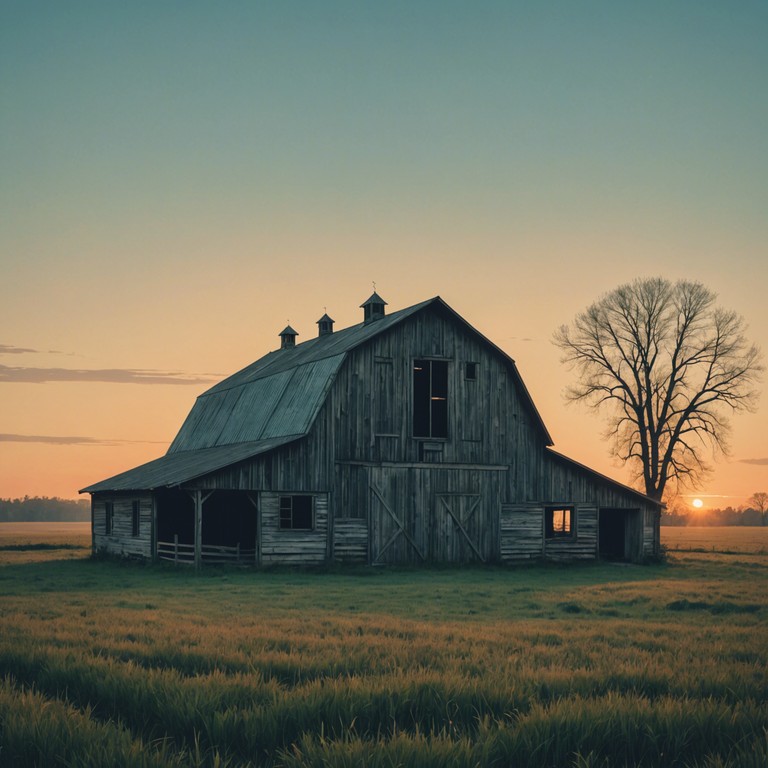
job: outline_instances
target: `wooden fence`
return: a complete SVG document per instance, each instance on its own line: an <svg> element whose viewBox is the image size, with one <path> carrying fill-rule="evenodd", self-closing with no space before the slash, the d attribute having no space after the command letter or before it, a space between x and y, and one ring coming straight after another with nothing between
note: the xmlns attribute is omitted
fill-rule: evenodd
<svg viewBox="0 0 768 768"><path fill-rule="evenodd" d="M256 552L255 548L245 549L238 544L234 546L212 545L202 544L201 549L201 558L203 562L210 564L256 564ZM195 544L180 543L176 535L173 542L157 542L157 558L179 564L195 564Z"/></svg>

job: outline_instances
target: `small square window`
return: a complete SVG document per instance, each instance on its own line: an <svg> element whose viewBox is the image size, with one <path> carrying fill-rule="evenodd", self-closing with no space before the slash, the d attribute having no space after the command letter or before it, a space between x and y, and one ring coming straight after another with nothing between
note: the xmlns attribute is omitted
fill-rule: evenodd
<svg viewBox="0 0 768 768"><path fill-rule="evenodd" d="M467 362L465 365L465 380L475 381L477 378L478 364L475 362Z"/></svg>
<svg viewBox="0 0 768 768"><path fill-rule="evenodd" d="M313 513L313 497L310 495L294 495L290 496L281 496L279 507L279 528L282 530L312 530L314 526Z"/></svg>
<svg viewBox="0 0 768 768"><path fill-rule="evenodd" d="M565 538L573 538L575 533L575 511L573 507L547 507L545 510L545 536L548 539Z"/></svg>

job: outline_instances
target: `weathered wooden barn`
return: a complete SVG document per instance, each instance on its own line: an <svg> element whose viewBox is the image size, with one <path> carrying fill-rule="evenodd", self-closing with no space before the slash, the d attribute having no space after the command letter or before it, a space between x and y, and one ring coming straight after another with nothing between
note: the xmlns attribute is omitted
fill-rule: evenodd
<svg viewBox="0 0 768 768"><path fill-rule="evenodd" d="M364 317L359 324L337 332L327 314L318 321L318 336L299 345L290 325L280 334L282 346L200 395L165 456L83 489L92 494L93 548L125 555L200 563L230 561L258 564L318 564L333 561L368 563L518 562L535 559L592 559L600 557L638 562L659 552L659 503L552 450L552 440L512 360L438 297L387 315L384 301L375 292L362 306Z"/></svg>

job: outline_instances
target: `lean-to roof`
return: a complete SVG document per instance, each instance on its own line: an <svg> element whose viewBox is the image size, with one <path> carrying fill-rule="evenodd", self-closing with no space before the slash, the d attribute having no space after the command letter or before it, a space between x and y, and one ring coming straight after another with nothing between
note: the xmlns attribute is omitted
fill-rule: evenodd
<svg viewBox="0 0 768 768"><path fill-rule="evenodd" d="M647 503L662 507L664 504L641 492L631 487L617 481L571 458L548 447L548 451L549 455L558 460L592 476L596 480L605 484L612 486L621 491L637 497Z"/></svg>
<svg viewBox="0 0 768 768"><path fill-rule="evenodd" d="M177 486L235 463L248 459L299 439L303 435L293 435L252 442L248 442L169 454L82 489L79 493L106 491L138 491Z"/></svg>

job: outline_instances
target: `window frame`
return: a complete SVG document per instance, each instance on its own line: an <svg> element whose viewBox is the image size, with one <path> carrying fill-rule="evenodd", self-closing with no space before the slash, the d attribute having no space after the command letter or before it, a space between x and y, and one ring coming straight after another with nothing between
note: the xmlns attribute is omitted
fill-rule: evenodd
<svg viewBox="0 0 768 768"><path fill-rule="evenodd" d="M575 540L577 536L577 515L576 506L571 504L551 504L544 507L544 536L547 541L568 541ZM561 531L555 528L554 514L561 511L568 513L568 517L563 519L563 530ZM565 530L567 519L568 529Z"/></svg>
<svg viewBox="0 0 768 768"><path fill-rule="evenodd" d="M446 441L450 439L449 409L450 393L450 359L437 357L420 357L411 359L411 380L410 384L411 390L411 414L410 423L411 435L414 439L421 440ZM429 367L428 394L428 434L417 434L416 415L417 402L416 391L417 386L415 378L418 363ZM435 394L436 391L433 384L433 367L436 363L445 366L445 396L441 397ZM444 419L445 425L444 434L435 434L434 422L435 410L434 402L439 400L445 402L445 410Z"/></svg>
<svg viewBox="0 0 768 768"><path fill-rule="evenodd" d="M280 494L278 497L278 530L281 532L302 531L300 532L314 531L316 522L315 517L315 496L312 494ZM309 527L296 525L294 518L295 513L294 504L294 499L308 499L310 507L309 509L310 521ZM289 519L284 513L288 506ZM290 525L283 524L290 519ZM289 501L289 506L283 503Z"/></svg>
<svg viewBox="0 0 768 768"><path fill-rule="evenodd" d="M105 501L105 535L109 536L113 535L114 525L114 501Z"/></svg>

